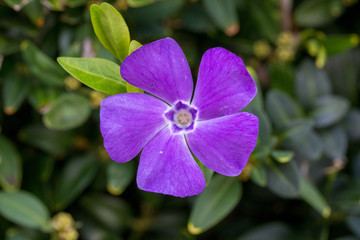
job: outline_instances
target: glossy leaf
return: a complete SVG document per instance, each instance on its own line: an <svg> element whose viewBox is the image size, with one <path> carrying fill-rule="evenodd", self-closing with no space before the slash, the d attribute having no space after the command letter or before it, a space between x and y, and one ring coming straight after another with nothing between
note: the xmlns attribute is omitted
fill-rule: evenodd
<svg viewBox="0 0 360 240"><path fill-rule="evenodd" d="M207 230L219 222L228 214L232 211L235 206L239 203L241 196L242 192L242 188L238 179L236 178L231 178L220 175L216 175L210 183L196 200L196 201L191 212L188 224L188 229L190 233L195 234L199 234Z"/></svg>
<svg viewBox="0 0 360 240"><path fill-rule="evenodd" d="M276 194L284 198L293 198L298 197L300 189L300 179L299 170L295 162L289 162L288 163L280 164L272 163L268 164L267 171L267 176L268 188Z"/></svg>
<svg viewBox="0 0 360 240"><path fill-rule="evenodd" d="M308 109L312 107L320 96L331 94L332 90L331 84L329 79L325 71L317 68L312 61L308 60L304 60L301 64L298 69L296 74L295 85L296 95L298 100L304 107Z"/></svg>
<svg viewBox="0 0 360 240"><path fill-rule="evenodd" d="M42 202L36 197L32 194L24 191L17 191L15 192L0 192L0 214L4 217L13 222L20 225L31 228L49 229L49 220L50 215L48 210Z"/></svg>
<svg viewBox="0 0 360 240"><path fill-rule="evenodd" d="M121 61L123 61L128 54L129 49L130 37L129 30L125 21L119 12L113 7L107 3L103 3L99 6L94 4L90 7L91 19L95 33L100 41L107 50L113 55Z"/></svg>
<svg viewBox="0 0 360 240"><path fill-rule="evenodd" d="M20 156L15 147L13 143L4 136L0 135L0 184L1 188L5 191L12 191L18 189L20 186L22 177L21 160Z"/></svg>
<svg viewBox="0 0 360 240"><path fill-rule="evenodd" d="M114 161L110 161L107 166L107 189L110 194L115 195L120 195L134 179L135 173L135 169L134 162L132 161L125 163L118 163Z"/></svg>
<svg viewBox="0 0 360 240"><path fill-rule="evenodd" d="M65 208L77 197L81 194L84 190L88 186L95 176L98 167L98 163L95 154L89 153L91 154L76 157L69 159L67 163L60 173L57 179L55 195L55 207L57 210L61 210Z"/></svg>
<svg viewBox="0 0 360 240"><path fill-rule="evenodd" d="M18 109L25 99L30 89L30 85L27 79L24 79L23 77L15 75L8 75L4 80L2 91L3 98L4 104L4 112L9 115L14 114Z"/></svg>
<svg viewBox="0 0 360 240"><path fill-rule="evenodd" d="M59 57L58 61L63 68L69 73L83 83L88 86L98 91L108 94L112 95L122 93L126 91L126 82L122 78L120 74L120 67L115 63L105 59L95 58L81 58Z"/></svg>
<svg viewBox="0 0 360 240"><path fill-rule="evenodd" d="M32 43L28 41L24 41L21 45L22 54L24 59L27 63L31 72L35 76L40 80L47 85L52 86L63 86L64 80L67 74L56 62L44 53Z"/></svg>
<svg viewBox="0 0 360 240"><path fill-rule="evenodd" d="M349 102L344 98L337 96L329 95L327 96L323 96L317 99L314 106L314 110L310 114L315 121L316 126L320 128L327 127L331 126L339 121L345 116L349 109Z"/></svg>
<svg viewBox="0 0 360 240"><path fill-rule="evenodd" d="M300 196L310 205L317 211L322 215L322 217L326 218L330 217L331 209L329 205L325 200L321 193L318 190L313 184L303 178L300 178Z"/></svg>
<svg viewBox="0 0 360 240"><path fill-rule="evenodd" d="M72 129L81 125L85 122L90 115L91 111L90 104L88 99L80 95L69 93L70 94L65 94L60 97L50 104L48 112L43 116L43 121L46 127L50 129L59 130L67 130Z"/></svg>

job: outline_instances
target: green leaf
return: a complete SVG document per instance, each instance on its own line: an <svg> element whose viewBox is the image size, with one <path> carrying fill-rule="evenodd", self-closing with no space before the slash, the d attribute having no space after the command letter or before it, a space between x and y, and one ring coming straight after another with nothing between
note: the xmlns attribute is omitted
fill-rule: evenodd
<svg viewBox="0 0 360 240"><path fill-rule="evenodd" d="M316 160L320 158L323 148L320 136L313 130L313 126L311 122L303 120L296 120L289 123L287 128L285 132L280 136L280 145L286 149L294 151L296 155L302 158L310 160Z"/></svg>
<svg viewBox="0 0 360 240"><path fill-rule="evenodd" d="M251 168L251 180L261 187L265 187L267 184L266 170L265 169L262 164L258 166L253 166L255 167Z"/></svg>
<svg viewBox="0 0 360 240"><path fill-rule="evenodd" d="M22 77L15 74L13 75L9 75L4 78L3 87L2 89L4 105L4 112L9 115L14 114L18 109L25 99L30 89L30 85L28 81Z"/></svg>
<svg viewBox="0 0 360 240"><path fill-rule="evenodd" d="M98 168L98 162L95 154L91 153L86 155L76 157L69 159L67 163L59 174L57 178L56 188L55 195L55 206L56 210L61 210L67 207L75 198L81 194L84 190L91 182L94 178Z"/></svg>
<svg viewBox="0 0 360 240"><path fill-rule="evenodd" d="M157 0L127 0L127 3L129 6L134 8L139 7L145 6L155 2Z"/></svg>
<svg viewBox="0 0 360 240"><path fill-rule="evenodd" d="M267 169L267 177L268 187L271 191L280 196L284 198L293 198L298 197L300 189L300 177L299 170L296 164L297 163L291 162L293 161L283 164L269 163Z"/></svg>
<svg viewBox="0 0 360 240"><path fill-rule="evenodd" d="M129 55L133 52L138 49L142 46L142 44L135 40L132 40L130 43L129 47L129 51L128 55Z"/></svg>
<svg viewBox="0 0 360 240"><path fill-rule="evenodd" d="M23 191L19 191L15 192L0 192L0 214L7 219L15 223L26 227L33 228L40 228L44 230L49 229L49 214L48 210L42 202L36 197L30 193Z"/></svg>
<svg viewBox="0 0 360 240"><path fill-rule="evenodd" d="M114 161L110 161L107 166L107 191L113 195L119 195L123 193L123 192L126 188L131 182L134 178L135 174L135 169L134 162L132 161L125 163L119 163Z"/></svg>
<svg viewBox="0 0 360 240"><path fill-rule="evenodd" d="M238 17L236 9L236 2L233 0L224 1L218 0L204 0L203 2L205 9L216 25L225 32L225 34L229 36L233 36L237 34L240 28Z"/></svg>
<svg viewBox="0 0 360 240"><path fill-rule="evenodd" d="M347 216L346 222L348 226L357 237L360 237L360 228L359 230L360 222L360 216L349 216L348 218Z"/></svg>
<svg viewBox="0 0 360 240"><path fill-rule="evenodd" d="M117 232L129 226L132 222L132 218L130 210L130 206L125 201L120 198L107 195L91 194L85 196L80 199L80 205L82 212L87 214L90 218L95 219L96 225L101 227L109 232Z"/></svg>
<svg viewBox="0 0 360 240"><path fill-rule="evenodd" d="M198 3L191 4L187 4L182 14L182 18L181 21L184 28L193 32L198 33L207 33L214 32L216 29L215 25L212 22L209 16L203 6L201 2L196 2Z"/></svg>
<svg viewBox="0 0 360 240"><path fill-rule="evenodd" d="M20 156L12 142L3 136L0 135L0 185L4 191L12 191L19 188L20 186L22 176L21 161Z"/></svg>
<svg viewBox="0 0 360 240"><path fill-rule="evenodd" d="M334 159L339 158L337 159L342 159L345 157L348 146L348 140L345 131L340 127L333 127L320 132L320 135L322 139L322 140L324 152L329 158Z"/></svg>
<svg viewBox="0 0 360 240"><path fill-rule="evenodd" d="M73 147L75 139L73 133L69 132L51 130L47 128L42 125L30 125L21 130L19 134L19 139L26 143L30 145L38 148L50 154L55 155L64 155L69 149Z"/></svg>
<svg viewBox="0 0 360 240"><path fill-rule="evenodd" d="M59 130L67 130L72 129L81 125L85 122L90 115L91 111L89 100L83 96L78 94L70 93L66 93L61 96L49 105L49 109L47 113L43 116L43 121L46 127L50 129Z"/></svg>
<svg viewBox="0 0 360 240"><path fill-rule="evenodd" d="M120 66L113 62L105 59L95 58L81 58L63 57L59 57L57 60L64 69L73 76L86 85L98 91L108 94L112 95L126 92L126 82L122 78L120 74Z"/></svg>
<svg viewBox="0 0 360 240"><path fill-rule="evenodd" d="M271 89L266 96L265 106L268 113L273 124L277 129L281 131L285 129L286 127L292 120L300 118L302 115L301 110L293 100L290 96L283 92L275 89Z"/></svg>
<svg viewBox="0 0 360 240"><path fill-rule="evenodd" d="M95 33L98 38L105 48L113 55L121 61L123 61L128 55L129 49L130 37L129 30L125 21L121 15L114 7L107 3L103 3L99 6L94 4L90 6L91 19Z"/></svg>
<svg viewBox="0 0 360 240"><path fill-rule="evenodd" d="M210 183L196 200L192 210L190 216L188 224L188 229L190 233L195 234L199 234L207 230L219 222L227 215L233 210L240 200L242 192L242 188L238 179L236 178L231 178L220 175L215 175Z"/></svg>
<svg viewBox="0 0 360 240"><path fill-rule="evenodd" d="M332 90L331 86L330 81L325 71L317 68L312 61L308 60L304 60L300 65L297 71L296 76L295 82L296 88L296 94L297 98L302 105L303 106L308 109L312 107L315 103L318 97L326 95L331 94Z"/></svg>
<svg viewBox="0 0 360 240"><path fill-rule="evenodd" d="M340 16L344 10L344 6L339 1L335 0L306 0L301 2L296 8L294 14L295 20L294 18L296 24L301 27L318 27L326 25L330 23Z"/></svg>
<svg viewBox="0 0 360 240"><path fill-rule="evenodd" d="M303 178L300 178L300 196L310 205L317 211L325 218L329 217L331 212L331 208L330 207L316 187L314 185Z"/></svg>
<svg viewBox="0 0 360 240"><path fill-rule="evenodd" d="M271 152L271 156L277 161L280 163L286 163L290 161L293 158L294 154L292 151L280 150L275 150Z"/></svg>
<svg viewBox="0 0 360 240"><path fill-rule="evenodd" d="M256 227L250 230L242 236L237 239L238 240L265 240L263 239L270 240L286 240L291 239L291 231L289 227L284 223L280 222L271 222Z"/></svg>
<svg viewBox="0 0 360 240"><path fill-rule="evenodd" d="M350 140L355 141L360 140L360 110L356 109L351 109L345 117L344 121L343 123L347 134Z"/></svg>
<svg viewBox="0 0 360 240"><path fill-rule="evenodd" d="M44 25L45 11L44 7L41 3L40 0L33 0L24 6L23 10L24 12L32 22L34 24L38 27L42 27Z"/></svg>
<svg viewBox="0 0 360 240"><path fill-rule="evenodd" d="M317 99L314 105L314 110L310 113L311 117L315 120L316 127L322 128L331 126L339 121L345 116L349 109L349 102L344 98L338 96L332 95L326 95L328 96L323 96Z"/></svg>
<svg viewBox="0 0 360 240"><path fill-rule="evenodd" d="M353 47L355 47L359 45L359 36L356 34L351 34L347 35L333 35L327 36L323 41L323 45L324 43L328 55L333 55L341 53Z"/></svg>
<svg viewBox="0 0 360 240"><path fill-rule="evenodd" d="M28 99L30 103L39 113L44 114L48 112L50 104L57 99L60 95L62 91L60 91L54 88L50 88L38 87L36 88L32 88L29 94Z"/></svg>
<svg viewBox="0 0 360 240"><path fill-rule="evenodd" d="M50 86L63 86L65 77L68 75L66 73L55 61L45 54L32 43L28 41L24 41L21 45L22 54L24 59L28 65L31 73L44 83Z"/></svg>
<svg viewBox="0 0 360 240"><path fill-rule="evenodd" d="M294 82L294 70L292 65L284 63L274 63L270 65L269 72L269 81L271 85L272 88L275 88L290 95L290 96L294 96L295 83Z"/></svg>
<svg viewBox="0 0 360 240"><path fill-rule="evenodd" d="M332 204L334 209L338 209L342 211L346 214L359 215L360 213L360 207L359 203L360 199L360 191L359 193L360 185L360 181L358 180L352 180L354 181L349 181L344 184L340 187L338 191L334 192L334 194L331 199L332 200Z"/></svg>

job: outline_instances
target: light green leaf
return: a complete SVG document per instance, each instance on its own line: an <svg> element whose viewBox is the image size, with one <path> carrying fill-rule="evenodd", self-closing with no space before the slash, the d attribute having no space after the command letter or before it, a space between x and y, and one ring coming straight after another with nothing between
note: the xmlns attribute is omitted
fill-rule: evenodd
<svg viewBox="0 0 360 240"><path fill-rule="evenodd" d="M135 40L133 40L130 42L129 51L129 55L136 50L142 46L142 44L141 44ZM137 93L143 93L143 90L139 89L140 88L135 87L130 84L126 82L126 89L128 93L134 92Z"/></svg>
<svg viewBox="0 0 360 240"><path fill-rule="evenodd" d="M331 208L330 207L316 187L312 184L303 178L301 176L300 181L300 191L299 193L302 198L317 211L325 218L329 217L331 212Z"/></svg>
<svg viewBox="0 0 360 240"><path fill-rule="evenodd" d="M99 6L94 4L90 6L91 19L95 33L100 41L107 50L113 55L121 61L123 61L128 55L129 49L130 37L129 30L125 21L121 15L114 7L107 3L103 3Z"/></svg>
<svg viewBox="0 0 360 240"><path fill-rule="evenodd" d="M290 161L293 158L294 154L292 151L280 150L275 150L273 151L272 151L271 155L274 159L280 163L286 163Z"/></svg>
<svg viewBox="0 0 360 240"><path fill-rule="evenodd" d="M12 191L19 188L20 186L22 175L21 165L21 161L20 156L15 147L13 143L6 138L0 134L0 186L6 191Z"/></svg>
<svg viewBox="0 0 360 240"><path fill-rule="evenodd" d="M81 125L85 122L90 115L91 111L90 104L88 99L81 95L70 93L66 93L61 96L49 105L50 109L43 117L43 121L46 127L50 129L59 130L67 130L72 129Z"/></svg>
<svg viewBox="0 0 360 240"><path fill-rule="evenodd" d="M30 193L23 191L17 191L15 192L0 192L0 214L4 217L13 222L26 227L33 228L40 228L44 230L48 229L49 225L49 214L48 210L42 202L36 197Z"/></svg>
<svg viewBox="0 0 360 240"><path fill-rule="evenodd" d="M195 234L199 234L207 230L219 222L227 215L233 210L240 200L242 192L242 188L238 179L236 178L231 178L220 175L215 175L210 183L196 200L196 201L191 212L188 224L188 229L190 233Z"/></svg>
<svg viewBox="0 0 360 240"><path fill-rule="evenodd" d="M122 78L120 74L120 66L113 62L105 59L95 58L81 58L63 57L59 57L57 60L64 69L73 76L86 85L98 91L108 94L112 95L126 92L126 82Z"/></svg>
<svg viewBox="0 0 360 240"><path fill-rule="evenodd" d="M55 207L57 210L61 210L65 208L86 188L94 178L97 171L98 166L98 162L96 158L95 154L90 153L90 154L69 159L67 163L60 173L57 179L55 195Z"/></svg>
<svg viewBox="0 0 360 240"><path fill-rule="evenodd" d="M125 163L119 163L114 161L110 161L107 166L107 191L113 195L118 195L122 194L122 193L131 182L134 178L135 174L135 169L134 162L132 161Z"/></svg>

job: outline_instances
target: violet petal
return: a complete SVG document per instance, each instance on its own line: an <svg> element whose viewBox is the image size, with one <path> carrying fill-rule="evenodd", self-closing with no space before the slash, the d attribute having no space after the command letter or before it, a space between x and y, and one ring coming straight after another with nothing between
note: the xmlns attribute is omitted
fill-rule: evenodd
<svg viewBox="0 0 360 240"><path fill-rule="evenodd" d="M177 101L182 100L186 102L190 102L193 89L193 82L191 72L185 56L178 44L172 38L166 38L144 45L135 51L124 60L121 66L121 74L124 79L131 84L160 98L171 104L175 103Z"/></svg>
<svg viewBox="0 0 360 240"><path fill-rule="evenodd" d="M192 105L196 106L199 111L199 120L205 120L235 113L239 111L243 108L255 97L257 90L254 82L247 70L241 58L222 48L218 47L207 50L202 58L199 69L198 78L193 100Z"/></svg>
<svg viewBox="0 0 360 240"><path fill-rule="evenodd" d="M187 141L191 150L198 159L207 167L223 175L232 176L238 176L245 166L249 158L250 154L255 148L258 132L258 121L257 117L249 113L237 113L235 114L204 121L198 121L196 124L195 130L186 134Z"/></svg>
<svg viewBox="0 0 360 240"><path fill-rule="evenodd" d="M168 107L164 102L152 96L140 93L127 93L125 94L114 95L105 99L101 102L100 113L100 128L104 141L104 145L111 159L118 162L127 162L136 156L148 141L162 129L167 123L163 116L163 114Z"/></svg>
<svg viewBox="0 0 360 240"><path fill-rule="evenodd" d="M144 148L141 154L137 176L137 183L140 189L147 191L182 197L195 195L201 193L205 186L205 180L201 170L193 158L186 144L185 137L180 134L172 134L171 130L166 127L157 134Z"/></svg>

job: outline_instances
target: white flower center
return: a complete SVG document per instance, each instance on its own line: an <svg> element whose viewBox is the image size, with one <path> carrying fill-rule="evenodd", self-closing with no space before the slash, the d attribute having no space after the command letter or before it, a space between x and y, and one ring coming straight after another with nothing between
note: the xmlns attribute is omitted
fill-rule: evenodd
<svg viewBox="0 0 360 240"><path fill-rule="evenodd" d="M192 122L193 118L192 115L189 111L185 109L181 109L181 110L175 113L174 118L174 122L178 127L182 128L186 128L190 126Z"/></svg>

